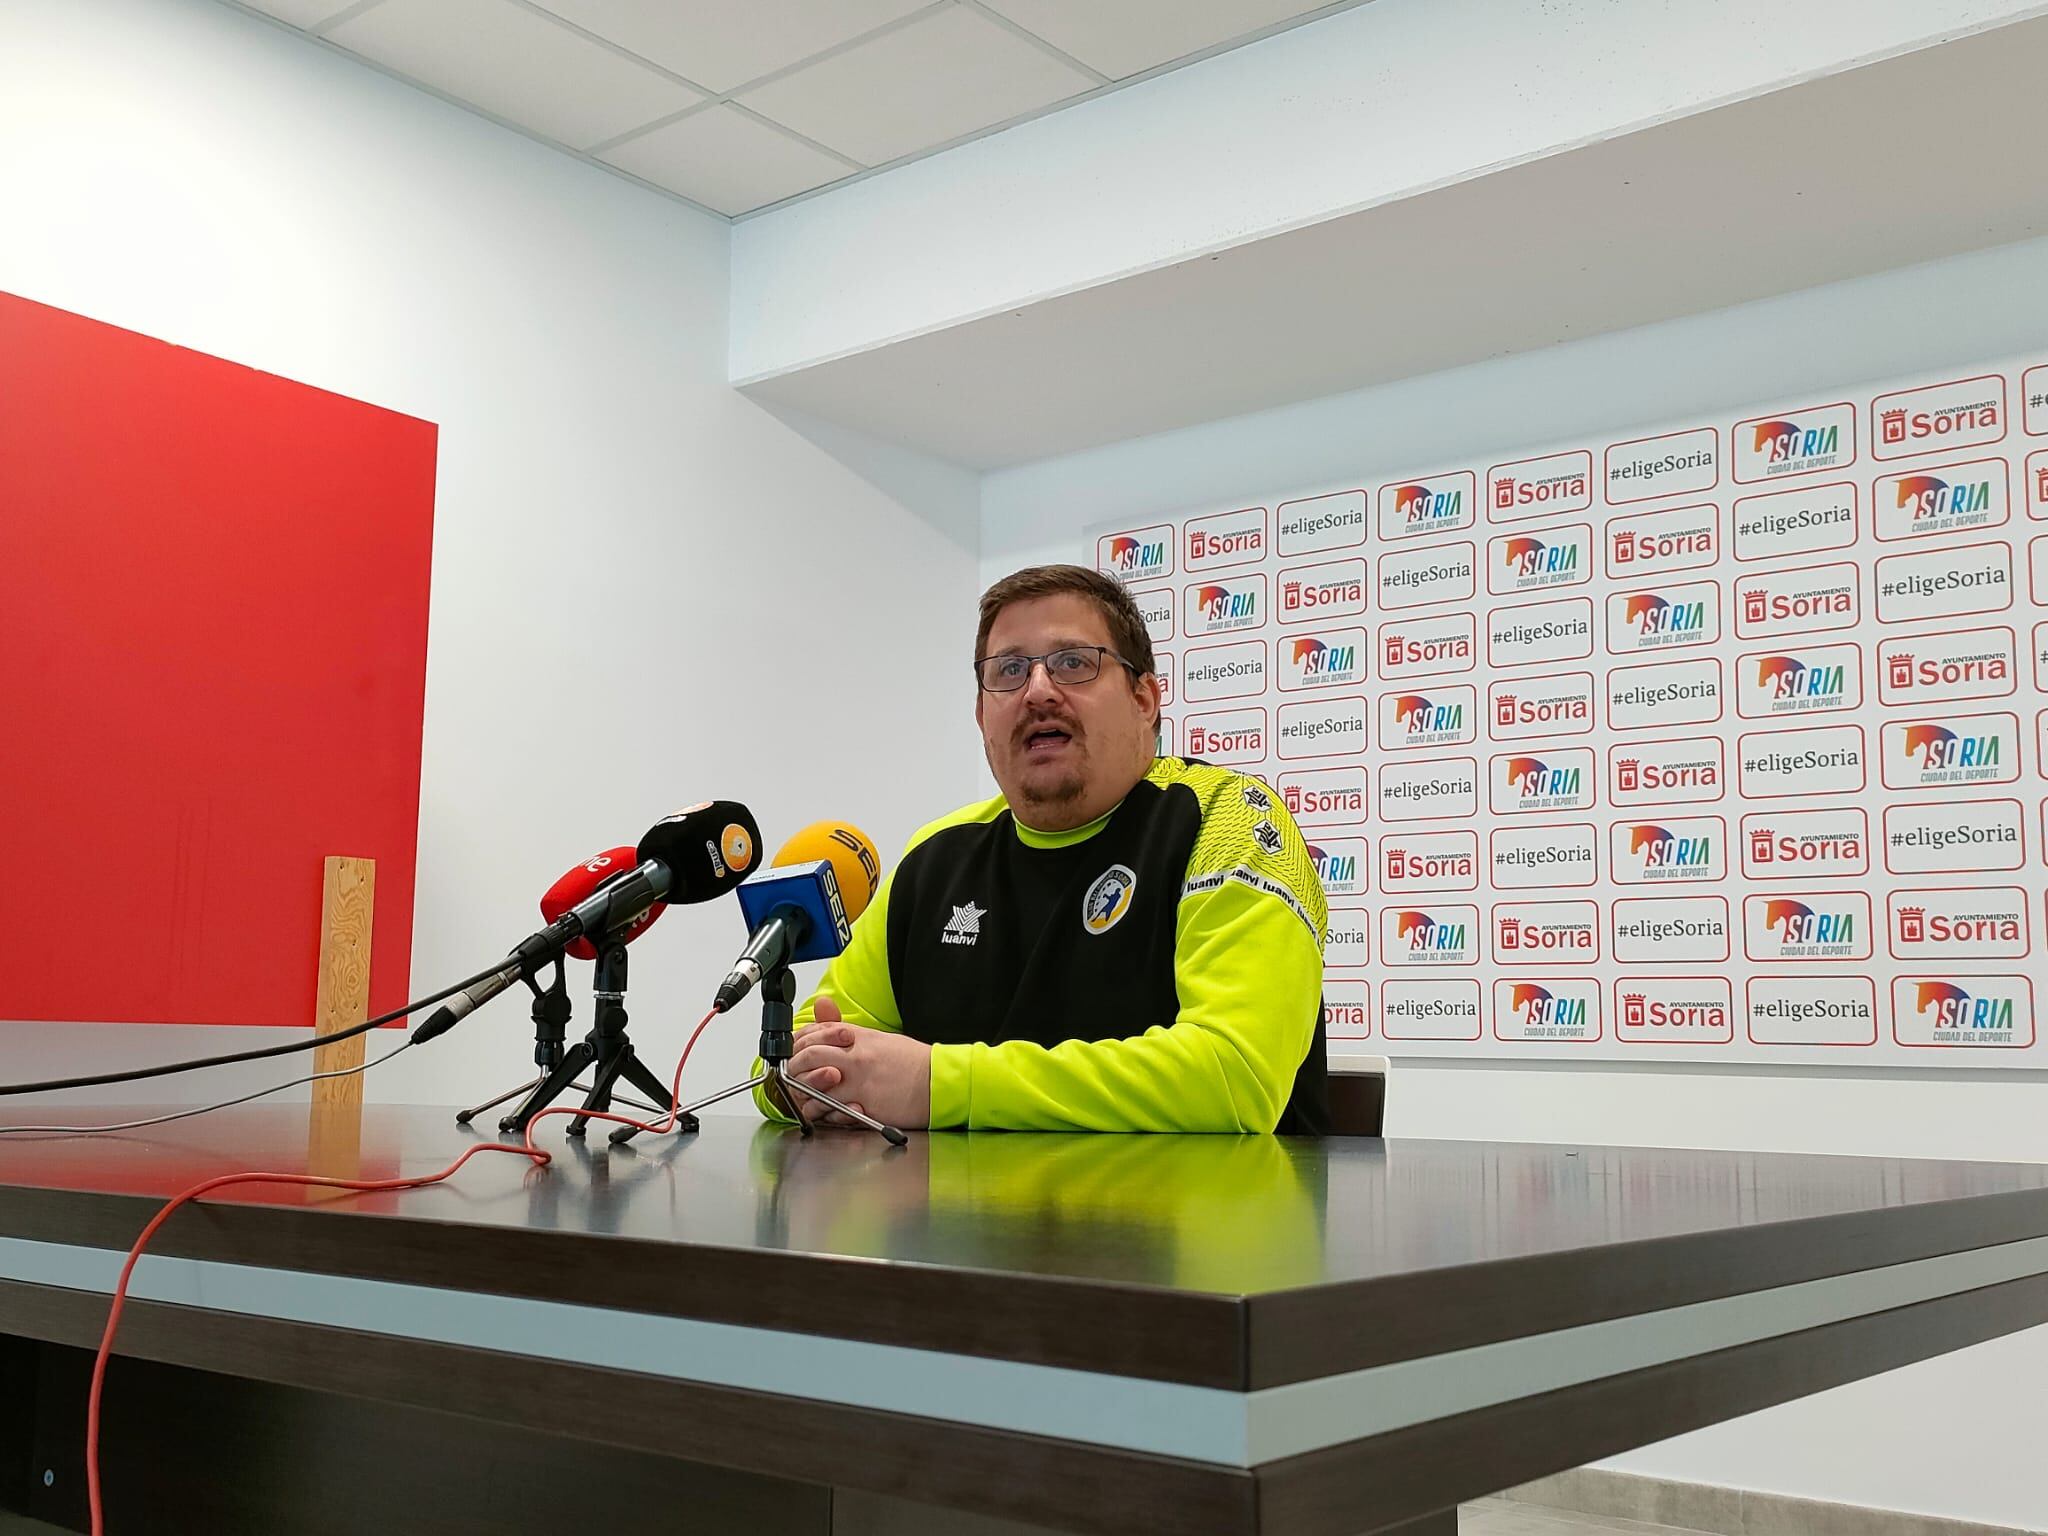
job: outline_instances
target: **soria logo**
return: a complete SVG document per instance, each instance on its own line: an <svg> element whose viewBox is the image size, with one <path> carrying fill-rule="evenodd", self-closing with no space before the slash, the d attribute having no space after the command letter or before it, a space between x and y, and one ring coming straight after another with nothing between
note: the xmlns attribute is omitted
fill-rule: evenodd
<svg viewBox="0 0 2048 1536"><path fill-rule="evenodd" d="M1617 1007L1616 1035L1619 1040L1648 1044L1725 1042L1733 1039L1733 1014L1731 988L1726 979L1714 977L1638 977L1616 985Z"/></svg>
<svg viewBox="0 0 2048 1536"><path fill-rule="evenodd" d="M1894 1036L1901 1045L2017 1048L2033 1044L2035 1030L2031 985L2024 976L1899 976L1892 983Z"/></svg>
<svg viewBox="0 0 2048 1536"><path fill-rule="evenodd" d="M1266 755L1267 717L1264 709L1250 708L1192 716L1184 722L1188 756L1220 764L1242 765L1260 763Z"/></svg>
<svg viewBox="0 0 2048 1536"><path fill-rule="evenodd" d="M1381 695L1381 745L1395 749L1468 742L1476 736L1476 694L1470 686L1448 685L1430 689L1427 693L1392 692Z"/></svg>
<svg viewBox="0 0 2048 1536"><path fill-rule="evenodd" d="M1598 905L1589 901L1500 904L1493 908L1494 960L1502 965L1589 963L1599 958Z"/></svg>
<svg viewBox="0 0 2048 1536"><path fill-rule="evenodd" d="M1725 789L1723 745L1719 738L1695 738L1679 740L1635 743L1609 748L1611 798L1618 805L1719 801Z"/></svg>
<svg viewBox="0 0 2048 1536"><path fill-rule="evenodd" d="M1871 954L1869 897L1863 893L1848 892L1745 898L1745 949L1751 959L1771 961L1867 959Z"/></svg>
<svg viewBox="0 0 2048 1536"><path fill-rule="evenodd" d="M1488 542L1488 591L1497 595L1584 583L1591 577L1592 530L1589 524L1573 524L1536 534L1507 535Z"/></svg>
<svg viewBox="0 0 2048 1536"><path fill-rule="evenodd" d="M1663 589L1612 594L1608 600L1607 648L1611 653L1622 654L1708 643L1720 638L1718 587L1710 581Z"/></svg>
<svg viewBox="0 0 2048 1536"><path fill-rule="evenodd" d="M1860 653L1855 646L1846 644L1795 651L1775 651L1742 656L1737 662L1737 711L1743 717L1758 718L1859 708L1862 703Z"/></svg>
<svg viewBox="0 0 2048 1536"><path fill-rule="evenodd" d="M1266 578L1262 575L1188 586L1184 591L1184 630L1191 637L1255 627L1263 621L1266 603Z"/></svg>
<svg viewBox="0 0 2048 1536"><path fill-rule="evenodd" d="M1873 452L1877 458L1894 458L1941 449L1975 446L2000 441L2006 433L2005 383L2002 376L1992 375L1878 396L1871 405L1876 427L1873 437Z"/></svg>
<svg viewBox="0 0 2048 1536"><path fill-rule="evenodd" d="M1098 540L1098 566L1105 572L1126 582L1153 579L1172 573L1173 530L1162 525L1108 536Z"/></svg>
<svg viewBox="0 0 2048 1536"><path fill-rule="evenodd" d="M1725 874L1722 845L1725 830L1719 818L1685 818L1653 822L1620 822L1613 825L1613 864L1616 883L1651 883L1673 881L1720 880Z"/></svg>
<svg viewBox="0 0 2048 1536"><path fill-rule="evenodd" d="M1366 677L1367 632L1359 627L1297 634L1275 641L1279 686L1284 692L1356 684Z"/></svg>
<svg viewBox="0 0 2048 1536"><path fill-rule="evenodd" d="M1381 539L1392 540L1449 532L1472 526L1475 516L1475 477L1469 470L1385 485L1379 491L1379 526Z"/></svg>
<svg viewBox="0 0 2048 1536"><path fill-rule="evenodd" d="M1469 614L1384 623L1380 628L1380 673L1386 679L1395 680L1472 670L1476 660L1475 619Z"/></svg>
<svg viewBox="0 0 2048 1536"><path fill-rule="evenodd" d="M1582 734L1591 730L1594 718L1594 679L1592 673L1579 672L1495 681L1488 688L1490 735L1498 741L1564 734Z"/></svg>
<svg viewBox="0 0 2048 1536"><path fill-rule="evenodd" d="M1750 815L1742 818L1743 873L1754 880L1864 875L1869 868L1867 819L1861 809L1825 810L1803 808L1795 813Z"/></svg>
<svg viewBox="0 0 2048 1536"><path fill-rule="evenodd" d="M1365 611L1365 588L1366 568L1363 560L1348 560L1285 571L1280 574L1280 622L1287 623L1301 620L1347 616Z"/></svg>
<svg viewBox="0 0 2048 1536"><path fill-rule="evenodd" d="M1368 844L1363 838L1325 838L1308 844L1308 851L1326 895L1334 897L1358 894L1366 889L1368 870Z"/></svg>
<svg viewBox="0 0 2048 1536"><path fill-rule="evenodd" d="M2000 526L2009 520L2008 467L2004 459L1989 459L1881 478L1872 487L1876 537L1888 541Z"/></svg>
<svg viewBox="0 0 2048 1536"><path fill-rule="evenodd" d="M2016 715L1992 714L1910 722L1887 722L1883 728L1883 778L1888 787L1911 789L1965 784L2010 782L2018 778L2019 726Z"/></svg>
<svg viewBox="0 0 2048 1536"><path fill-rule="evenodd" d="M1718 509L1709 504L1679 508L1611 521L1607 526L1609 574L1623 579L1713 564L1719 555Z"/></svg>
<svg viewBox="0 0 2048 1536"><path fill-rule="evenodd" d="M1854 627L1860 616L1858 573L1854 564L1840 563L1744 576L1735 581L1736 632L1746 639Z"/></svg>
<svg viewBox="0 0 2048 1536"><path fill-rule="evenodd" d="M1185 570L1192 572L1257 563L1267 552L1268 511L1263 506L1192 520L1186 525Z"/></svg>
<svg viewBox="0 0 2048 1536"><path fill-rule="evenodd" d="M1394 907L1382 909L1382 954L1384 963L1396 966L1469 965L1476 962L1477 908L1469 906L1435 907Z"/></svg>
<svg viewBox="0 0 2048 1536"><path fill-rule="evenodd" d="M1740 483L1792 476L1845 465L1855 458L1855 410L1850 404L1840 403L1738 422L1731 435L1734 457L1733 476Z"/></svg>
<svg viewBox="0 0 2048 1536"><path fill-rule="evenodd" d="M1382 889L1391 894L1474 889L1477 885L1477 833L1465 832L1423 833L1390 832L1382 840Z"/></svg>
<svg viewBox="0 0 2048 1536"><path fill-rule="evenodd" d="M1587 509L1592 503L1592 465L1590 452L1582 450L1495 466L1488 472L1488 504L1496 523Z"/></svg>
<svg viewBox="0 0 2048 1536"><path fill-rule="evenodd" d="M1585 808L1593 803L1593 753L1587 748L1550 749L1543 756L1507 755L1492 758L1491 808L1498 815Z"/></svg>
<svg viewBox="0 0 2048 1536"><path fill-rule="evenodd" d="M1905 802L1884 808L1883 850L1887 869L1896 874L1948 873L2017 869L2024 863L2025 847L2022 809L2018 801L2007 799L1951 801L1944 797L1928 802Z"/></svg>
<svg viewBox="0 0 2048 1536"><path fill-rule="evenodd" d="M1542 981L1495 981L1495 1035L1504 1040L1592 1040L1600 1035L1598 986L1590 981L1546 979Z"/></svg>
<svg viewBox="0 0 2048 1536"><path fill-rule="evenodd" d="M1305 827L1358 824L1366 820L1366 773L1362 766L1305 770L1279 774L1278 784L1284 803L1298 824Z"/></svg>
<svg viewBox="0 0 2048 1536"><path fill-rule="evenodd" d="M1973 961L1991 958L2018 958L2030 953L2026 892L2017 886L1991 886L1962 889L1908 890L1892 892L1888 899L1891 947L1895 956L1904 959L1952 958Z"/></svg>

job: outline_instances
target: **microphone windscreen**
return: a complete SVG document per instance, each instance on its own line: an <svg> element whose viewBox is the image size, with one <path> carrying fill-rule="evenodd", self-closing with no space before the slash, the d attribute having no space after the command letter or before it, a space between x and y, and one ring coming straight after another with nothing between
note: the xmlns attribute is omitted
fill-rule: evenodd
<svg viewBox="0 0 2048 1536"><path fill-rule="evenodd" d="M612 881L631 873L639 863L633 846L620 846L598 853L564 873L541 897L540 910L545 921L551 925L564 914ZM665 908L666 902L657 902L618 935L623 942L630 943L650 926ZM580 959L596 959L596 949L588 938L576 938L567 947L566 953Z"/></svg>
<svg viewBox="0 0 2048 1536"><path fill-rule="evenodd" d="M822 860L832 864L847 921L857 918L870 904L881 883L881 863L875 846L865 833L843 821L824 820L809 825L793 835L775 855L774 865L804 864Z"/></svg>
<svg viewBox="0 0 2048 1536"><path fill-rule="evenodd" d="M759 828L750 810L736 801L712 801L693 806L662 819L642 837L635 853L638 860L656 859L669 868L673 880L666 900L671 904L684 904L716 899L740 884L759 863Z"/></svg>

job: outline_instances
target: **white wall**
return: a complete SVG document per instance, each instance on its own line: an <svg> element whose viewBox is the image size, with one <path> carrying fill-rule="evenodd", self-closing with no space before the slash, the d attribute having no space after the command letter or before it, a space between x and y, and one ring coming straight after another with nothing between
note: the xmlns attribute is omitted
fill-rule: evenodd
<svg viewBox="0 0 2048 1536"><path fill-rule="evenodd" d="M1790 4L1775 0L1377 0L919 161L743 221L736 226L731 377L758 380L1233 247L2041 12L2041 0L1864 0Z"/></svg>
<svg viewBox="0 0 2048 1536"><path fill-rule="evenodd" d="M1044 559L1085 559L1082 530L1103 522L1276 497L1340 482L1370 484L1468 456L1479 421L1489 447L1618 433L1628 423L1707 416L1772 398L1795 402L1832 383L1918 372L2048 344L2048 239L2012 246L998 472L983 477L983 579ZM1861 1072L1484 1066L1420 1062L1396 1064L1387 1124L1391 1135L2014 1160L2048 1160L2048 1073ZM2023 1440L1984 1427L2039 1424L2048 1394L2048 1327L1635 1452L1611 1464L1640 1473L2048 1530L2048 1482Z"/></svg>
<svg viewBox="0 0 2048 1536"><path fill-rule="evenodd" d="M437 422L440 440L413 972L420 991L485 966L537 923L536 897L570 863L694 799L730 795L753 805L770 848L806 821L838 815L867 828L891 860L915 825L985 791L965 672L973 628L975 482L962 472L775 418L725 383L729 228L210 0L0 0L0 289ZM633 1033L651 1060L668 1065L743 937L731 903L672 911L633 948ZM520 993L369 1079L372 1100L478 1100L529 1070L533 1034ZM270 1031L0 1024L9 1079L121 1067L299 1037ZM191 1101L283 1078L303 1057L69 1098ZM743 1074L754 1032L737 1022L706 1033L689 1081L714 1087ZM876 652L892 658L887 682L862 666Z"/></svg>

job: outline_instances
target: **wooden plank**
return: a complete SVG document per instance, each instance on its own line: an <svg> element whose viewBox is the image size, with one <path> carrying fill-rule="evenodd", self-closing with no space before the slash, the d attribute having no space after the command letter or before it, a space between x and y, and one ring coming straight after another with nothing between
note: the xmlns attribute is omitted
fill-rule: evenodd
<svg viewBox="0 0 2048 1536"><path fill-rule="evenodd" d="M361 1023L367 1018L375 876L375 860L329 855L324 863L321 943L315 1015L315 1033L323 1038ZM365 1059L366 1036L361 1035L315 1048L315 1072L327 1072L359 1067ZM311 1100L316 1109L323 1105L361 1107L363 1078L357 1074L313 1082Z"/></svg>

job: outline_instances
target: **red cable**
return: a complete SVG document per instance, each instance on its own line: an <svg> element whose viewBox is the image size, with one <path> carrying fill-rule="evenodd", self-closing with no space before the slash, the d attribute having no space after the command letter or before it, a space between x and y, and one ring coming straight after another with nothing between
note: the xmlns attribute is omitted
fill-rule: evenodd
<svg viewBox="0 0 2048 1536"><path fill-rule="evenodd" d="M132 1273L148 1242L177 1209L220 1187L245 1183L304 1185L359 1192L413 1189L444 1181L480 1152L502 1152L529 1158L537 1167L546 1167L553 1157L533 1144L534 1127L542 1119L558 1115L575 1115L627 1125L652 1134L667 1134L677 1122L681 1075L696 1041L717 1013L715 1008L698 1024L687 1041L672 1079L670 1111L660 1122L649 1124L616 1114L557 1107L544 1110L528 1123L523 1145L515 1147L497 1143L480 1143L469 1148L449 1167L433 1175L383 1180L348 1180L307 1174L258 1172L223 1175L202 1182L175 1196L147 1223L131 1247L119 1276L96 1359L90 1387L85 1448L91 1536L105 1536L98 1453L103 1383Z"/></svg>

